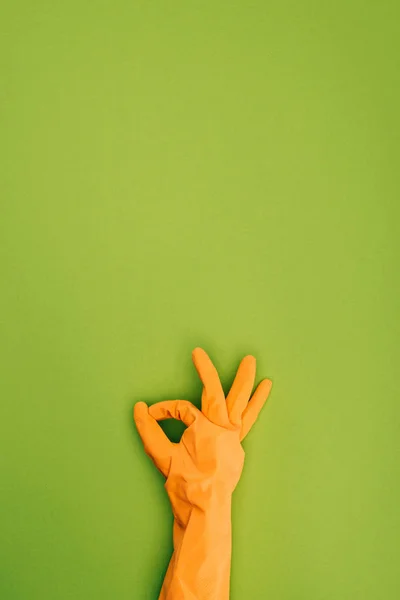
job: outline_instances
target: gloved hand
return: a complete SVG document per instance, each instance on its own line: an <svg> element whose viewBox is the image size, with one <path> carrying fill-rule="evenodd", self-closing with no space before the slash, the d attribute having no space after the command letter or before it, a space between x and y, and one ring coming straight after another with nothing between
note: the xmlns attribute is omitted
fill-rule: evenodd
<svg viewBox="0 0 400 600"><path fill-rule="evenodd" d="M174 516L174 550L159 600L227 600L229 596L229 585L231 546L231 495L239 479L243 467L244 453L240 442L250 430L267 398L272 384L268 379L263 380L250 399L254 383L256 364L254 357L248 356L242 360L230 391L226 399L216 370L207 354L198 347L193 353L193 361L203 384L202 412L188 401L180 400L160 402L148 408L142 401L134 406L134 418L146 452L167 479L165 486L170 499ZM179 443L175 444L168 439L156 421L173 418L183 421L187 427Z"/></svg>

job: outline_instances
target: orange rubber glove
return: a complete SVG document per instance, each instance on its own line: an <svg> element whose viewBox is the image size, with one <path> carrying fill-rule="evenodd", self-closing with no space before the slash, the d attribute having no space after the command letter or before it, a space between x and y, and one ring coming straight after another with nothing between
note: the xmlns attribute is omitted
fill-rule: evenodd
<svg viewBox="0 0 400 600"><path fill-rule="evenodd" d="M231 556L231 497L242 472L244 457L244 452L240 442L250 430L267 398L272 384L268 379L263 380L250 398L254 383L256 364L254 357L248 356L242 360L231 389L226 399L216 370L207 354L199 347L193 351L193 361L203 384L202 411L186 400L167 401L154 404L149 408L141 401L134 406L134 419L146 452L167 480L165 485L172 507L174 518L173 540L174 550L162 588L159 600L228 600ZM170 418L181 420L187 427L178 444L172 443L166 436L156 421Z"/></svg>

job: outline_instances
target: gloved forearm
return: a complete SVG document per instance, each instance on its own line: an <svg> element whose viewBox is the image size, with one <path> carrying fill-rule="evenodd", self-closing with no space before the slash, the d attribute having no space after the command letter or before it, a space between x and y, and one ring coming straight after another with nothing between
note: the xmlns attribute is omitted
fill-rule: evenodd
<svg viewBox="0 0 400 600"><path fill-rule="evenodd" d="M229 587L231 556L231 498L229 494L225 497L215 498L207 508L194 506L190 512L186 523L175 520L173 533L174 551L161 592L159 600L229 600Z"/></svg>
<svg viewBox="0 0 400 600"><path fill-rule="evenodd" d="M174 530L173 534L174 550L163 585L159 600L228 600L231 556L231 497L242 471L244 460L244 452L241 442L251 428L267 398L271 387L271 380L263 380L251 396L255 375L255 358L249 355L242 360L229 394L225 397L216 369L205 352L197 348L193 353L193 360L203 385L201 412L189 401L181 400L160 402L149 407L140 401L135 405L134 418L146 452L166 479L165 487L169 497L174 517ZM170 418L181 420L187 427L179 443L173 445L156 422Z"/></svg>

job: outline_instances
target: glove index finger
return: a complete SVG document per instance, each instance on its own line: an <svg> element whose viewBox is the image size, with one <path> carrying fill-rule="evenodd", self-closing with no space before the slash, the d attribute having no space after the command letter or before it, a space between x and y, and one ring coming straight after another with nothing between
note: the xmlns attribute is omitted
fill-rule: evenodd
<svg viewBox="0 0 400 600"><path fill-rule="evenodd" d="M154 420L158 421L168 419L175 419L183 422L187 426L192 425L195 420L201 416L201 412L190 402L186 400L167 400L152 405L149 409L149 413Z"/></svg>
<svg viewBox="0 0 400 600"><path fill-rule="evenodd" d="M173 445L156 421L150 414L148 407L144 402L137 402L134 407L134 419L137 429L142 441L146 453L153 461L159 470L166 476L168 475L173 449Z"/></svg>

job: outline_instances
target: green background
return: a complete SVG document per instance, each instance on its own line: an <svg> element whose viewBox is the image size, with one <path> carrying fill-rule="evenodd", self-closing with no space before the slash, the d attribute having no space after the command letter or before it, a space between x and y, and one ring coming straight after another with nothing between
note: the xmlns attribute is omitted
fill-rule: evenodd
<svg viewBox="0 0 400 600"><path fill-rule="evenodd" d="M399 291L399 10L397 1L343 1L170 2L3 0L0 21L1 118L0 193L1 200L0 557L0 597L4 600L156 599L171 549L171 515L162 480L144 453L130 417L134 401L182 397L198 402L201 391L189 355L197 344L209 351L228 386L241 357L251 351L258 359L258 375L275 381L269 404L245 444L247 456L244 475L235 494L232 599L321 600L396 600L400 597L399 554L400 517Z"/></svg>

